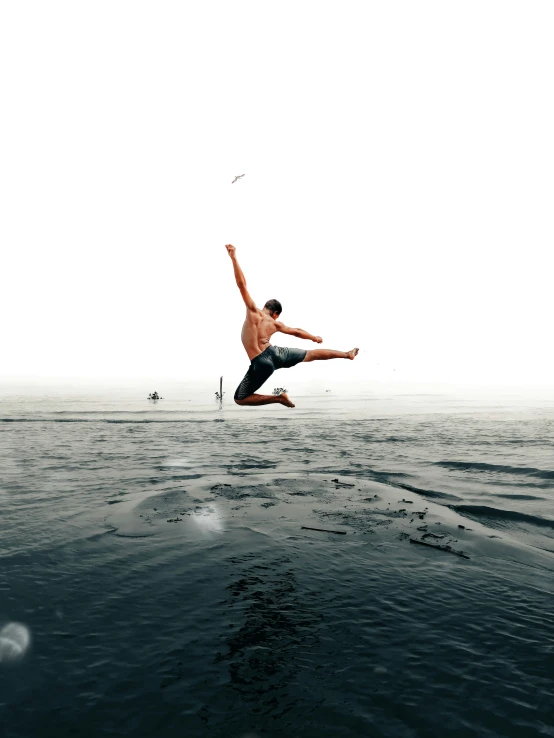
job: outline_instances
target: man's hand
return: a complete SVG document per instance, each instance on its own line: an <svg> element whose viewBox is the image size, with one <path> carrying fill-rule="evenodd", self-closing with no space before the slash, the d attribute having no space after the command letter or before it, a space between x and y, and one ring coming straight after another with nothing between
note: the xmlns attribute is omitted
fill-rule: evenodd
<svg viewBox="0 0 554 738"><path fill-rule="evenodd" d="M319 344L322 343L322 338L318 336L317 336L313 338L313 341Z"/></svg>
<svg viewBox="0 0 554 738"><path fill-rule="evenodd" d="M230 257L233 258L235 255L236 248L232 245L227 243L226 248Z"/></svg>

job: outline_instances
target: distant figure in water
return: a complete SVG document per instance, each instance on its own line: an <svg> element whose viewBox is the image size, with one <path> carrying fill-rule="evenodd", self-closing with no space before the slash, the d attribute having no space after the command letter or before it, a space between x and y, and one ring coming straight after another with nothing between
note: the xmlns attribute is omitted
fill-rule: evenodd
<svg viewBox="0 0 554 738"><path fill-rule="evenodd" d="M237 404L251 406L278 403L290 407L294 407L286 392L276 395L254 394L278 368L289 368L299 363L338 358L353 360L360 349L355 348L347 352L327 349L309 350L271 346L268 339L277 331L321 344L322 338L311 334L301 329L288 327L278 320L282 310L280 302L275 299L268 300L262 310L257 307L247 290L245 278L236 258L236 248L228 243L226 248L232 261L236 281L246 306L246 316L241 335L242 341L251 363L247 373L235 392L234 399Z"/></svg>

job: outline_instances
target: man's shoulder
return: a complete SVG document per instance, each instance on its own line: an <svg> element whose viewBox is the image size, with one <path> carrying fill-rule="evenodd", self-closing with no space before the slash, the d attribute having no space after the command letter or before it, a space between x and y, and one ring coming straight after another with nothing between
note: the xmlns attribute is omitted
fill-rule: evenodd
<svg viewBox="0 0 554 738"><path fill-rule="evenodd" d="M246 324L250 325L252 330L258 331L263 330L264 326L263 315L260 310L251 310L247 308L246 312L245 321Z"/></svg>
<svg viewBox="0 0 554 738"><path fill-rule="evenodd" d="M247 316L251 319L261 320L265 317L262 311L262 310L257 307L253 309L246 307Z"/></svg>

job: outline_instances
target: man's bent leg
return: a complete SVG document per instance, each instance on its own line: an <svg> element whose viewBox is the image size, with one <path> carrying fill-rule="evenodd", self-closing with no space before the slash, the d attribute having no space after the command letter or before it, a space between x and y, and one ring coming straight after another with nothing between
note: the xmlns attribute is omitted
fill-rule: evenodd
<svg viewBox="0 0 554 738"><path fill-rule="evenodd" d="M277 396L271 396L256 394L256 392L273 373L275 369L272 361L262 360L255 356L245 376L235 391L234 398L235 402L239 405L250 405L252 406L272 403L281 401Z"/></svg>
<svg viewBox="0 0 554 738"><path fill-rule="evenodd" d="M277 403L282 404L288 407L295 407L295 405L291 402L286 393L282 393L279 395L269 395L252 394L243 399L235 399L235 402L240 405L250 406L254 406Z"/></svg>
<svg viewBox="0 0 554 738"><path fill-rule="evenodd" d="M344 352L336 350L324 349L320 349L308 350L303 361L308 362L318 360L325 360L335 358L341 358L353 360L358 353L359 349L355 348L348 352Z"/></svg>

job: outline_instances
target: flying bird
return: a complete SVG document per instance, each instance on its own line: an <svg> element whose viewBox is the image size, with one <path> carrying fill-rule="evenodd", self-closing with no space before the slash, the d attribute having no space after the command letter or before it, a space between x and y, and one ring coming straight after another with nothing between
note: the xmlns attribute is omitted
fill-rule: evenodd
<svg viewBox="0 0 554 738"><path fill-rule="evenodd" d="M236 182L239 179L245 176L244 174L240 175L234 177L236 178L232 181L232 184Z"/></svg>

